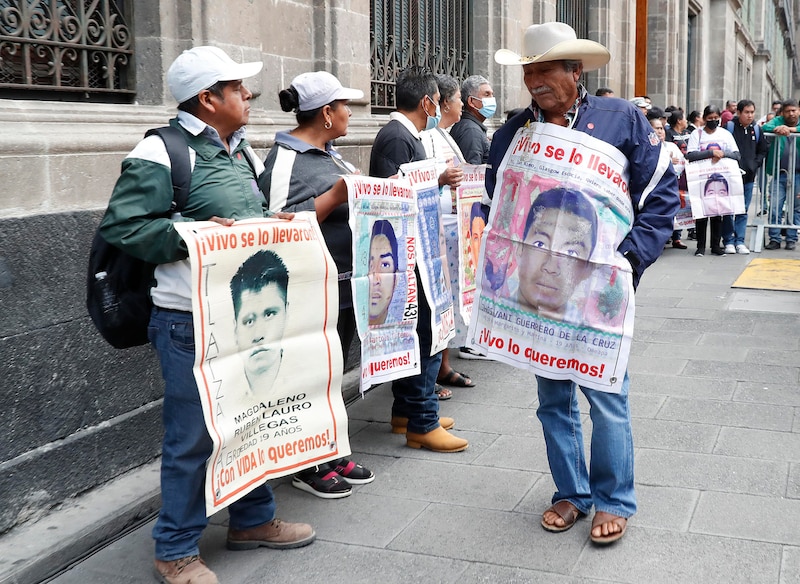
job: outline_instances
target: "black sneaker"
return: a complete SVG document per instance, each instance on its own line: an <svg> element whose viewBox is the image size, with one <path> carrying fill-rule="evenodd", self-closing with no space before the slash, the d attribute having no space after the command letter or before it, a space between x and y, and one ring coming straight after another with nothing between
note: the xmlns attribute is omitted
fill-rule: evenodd
<svg viewBox="0 0 800 584"><path fill-rule="evenodd" d="M792 241L786 241L785 246L785 250L789 250L789 251L797 249L796 248L796 242Z"/></svg>
<svg viewBox="0 0 800 584"><path fill-rule="evenodd" d="M376 478L372 471L353 461L346 458L341 459L328 463L336 473L348 483L358 485L371 483Z"/></svg>
<svg viewBox="0 0 800 584"><path fill-rule="evenodd" d="M780 249L780 242L774 241L775 240L771 240L765 245L764 249L769 250L775 250Z"/></svg>
<svg viewBox="0 0 800 584"><path fill-rule="evenodd" d="M300 472L293 477L292 484L295 488L308 492L320 498L330 499L343 498L349 496L352 492L351 486L335 471L325 465Z"/></svg>

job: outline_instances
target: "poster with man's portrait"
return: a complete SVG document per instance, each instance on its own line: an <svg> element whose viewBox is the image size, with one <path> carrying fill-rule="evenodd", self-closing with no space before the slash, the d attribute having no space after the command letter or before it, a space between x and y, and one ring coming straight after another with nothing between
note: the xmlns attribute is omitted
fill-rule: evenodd
<svg viewBox="0 0 800 584"><path fill-rule="evenodd" d="M417 221L417 268L431 313L430 327L432 332L431 355L446 349L448 341L455 336L455 324L451 282L448 268L447 251L441 212L437 170L434 160L427 160L401 165L400 174L407 179L416 193L418 210Z"/></svg>
<svg viewBox="0 0 800 584"><path fill-rule="evenodd" d="M207 427L214 445L206 473L206 511L210 515L235 501L263 482L350 454L347 419L341 393L342 357L337 331L338 305L337 270L326 246L313 213L298 213L291 222L275 218L242 220L227 228L213 222L177 222L175 227L187 244L192 271L192 302L196 349L195 374Z"/></svg>
<svg viewBox="0 0 800 584"><path fill-rule="evenodd" d="M465 165L463 182L456 190L456 205L459 253L458 258L458 267L459 313L466 324L470 323L477 280L477 273L483 232L488 221L487 212L482 204L485 191L485 165ZM487 266L487 272L494 273L493 266Z"/></svg>
<svg viewBox="0 0 800 584"><path fill-rule="evenodd" d="M632 268L617 250L633 224L633 210L628 190L628 161L617 149L586 134L551 125L535 123L520 129L499 168L489 221L484 231L479 261L477 293L468 335L469 344L492 358L555 379L569 379L584 386L613 393L620 392L632 341L634 308Z"/></svg>
<svg viewBox="0 0 800 584"><path fill-rule="evenodd" d="M384 179L361 176L347 176L350 211L349 223L353 236L353 270L351 282L356 323L361 345L361 392L366 391L373 385L408 376L420 372L419 341L415 330L419 306L418 282L415 275L417 242L416 229L417 207L416 194L407 181L398 179Z"/></svg>
<svg viewBox="0 0 800 584"><path fill-rule="evenodd" d="M715 162L711 159L704 159L687 163L685 169L693 219L740 214L745 212L742 175L737 161L727 158L723 158Z"/></svg>

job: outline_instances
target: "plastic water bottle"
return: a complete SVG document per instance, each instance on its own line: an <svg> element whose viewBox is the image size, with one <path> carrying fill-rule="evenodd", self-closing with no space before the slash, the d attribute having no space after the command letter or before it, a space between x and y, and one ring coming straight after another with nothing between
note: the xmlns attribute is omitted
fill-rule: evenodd
<svg viewBox="0 0 800 584"><path fill-rule="evenodd" d="M117 311L118 303L116 300L114 292L107 277L109 275L104 270L95 274L95 282L96 288L100 295L102 310L104 314L109 316L114 315Z"/></svg>

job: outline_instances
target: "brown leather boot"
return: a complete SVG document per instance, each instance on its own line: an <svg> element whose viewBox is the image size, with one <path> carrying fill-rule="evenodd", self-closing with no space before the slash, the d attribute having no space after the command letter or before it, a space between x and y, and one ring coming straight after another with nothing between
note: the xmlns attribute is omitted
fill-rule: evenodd
<svg viewBox="0 0 800 584"><path fill-rule="evenodd" d="M397 434L405 434L407 431L408 419L407 417L393 416L391 419L391 432ZM447 417L440 417L439 420L440 426L446 430L452 429L454 426L454 419Z"/></svg>
<svg viewBox="0 0 800 584"><path fill-rule="evenodd" d="M157 578L164 584L219 584L217 577L205 564L198 554L170 561L155 560L155 569Z"/></svg>
<svg viewBox="0 0 800 584"><path fill-rule="evenodd" d="M407 446L415 449L424 448L432 451L445 453L465 451L469 444L467 440L454 436L440 426L433 430L424 434L419 434L410 432L406 432Z"/></svg>
<svg viewBox="0 0 800 584"><path fill-rule="evenodd" d="M228 529L227 540L228 549L236 551L255 549L259 547L265 547L275 549L288 549L301 547L311 544L315 539L315 532L310 525L302 523L288 523L276 518L270 522L250 529L242 530Z"/></svg>

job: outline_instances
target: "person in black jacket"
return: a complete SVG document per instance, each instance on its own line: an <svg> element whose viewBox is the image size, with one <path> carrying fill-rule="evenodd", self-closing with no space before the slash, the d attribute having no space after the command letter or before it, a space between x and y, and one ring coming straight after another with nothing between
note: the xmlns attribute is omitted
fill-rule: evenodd
<svg viewBox="0 0 800 584"><path fill-rule="evenodd" d="M753 188L756 174L768 152L769 146L764 134L757 130L754 123L755 115L755 103L748 99L743 99L737 103L737 116L727 124L727 129L732 133L740 152L739 166L743 173L744 200L745 208L744 213L733 216L724 216L722 223L723 242L725 246L725 253L750 254L749 250L745 244L744 240L747 223L747 211L752 198Z"/></svg>
<svg viewBox="0 0 800 584"><path fill-rule="evenodd" d="M487 162L490 144L487 135L487 129L484 122L496 113L496 102L491 85L487 79L479 75L472 75L463 82L461 88L461 96L464 107L461 120L455 123L450 131L450 135L459 147L466 161L471 164L482 164Z"/></svg>

